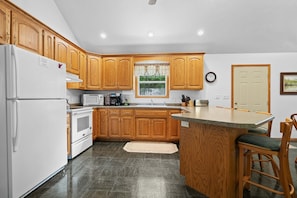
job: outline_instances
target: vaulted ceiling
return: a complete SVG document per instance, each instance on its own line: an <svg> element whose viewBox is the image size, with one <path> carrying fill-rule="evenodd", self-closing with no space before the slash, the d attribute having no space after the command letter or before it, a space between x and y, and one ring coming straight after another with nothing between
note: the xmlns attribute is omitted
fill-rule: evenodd
<svg viewBox="0 0 297 198"><path fill-rule="evenodd" d="M157 0L156 5L149 5L147 0L55 0L58 7L82 48L88 51L102 54L141 53L192 52L219 53L258 53L281 52L297 52L297 0ZM105 39L101 38L102 32L106 35ZM151 37L147 36L150 32L154 35ZM202 31L205 34L199 36Z"/></svg>

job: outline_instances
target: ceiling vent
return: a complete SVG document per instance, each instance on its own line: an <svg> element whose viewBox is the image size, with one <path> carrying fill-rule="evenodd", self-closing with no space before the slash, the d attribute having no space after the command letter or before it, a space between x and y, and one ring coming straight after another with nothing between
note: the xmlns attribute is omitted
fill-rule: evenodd
<svg viewBox="0 0 297 198"><path fill-rule="evenodd" d="M157 0L149 0L148 4L151 5L155 5Z"/></svg>

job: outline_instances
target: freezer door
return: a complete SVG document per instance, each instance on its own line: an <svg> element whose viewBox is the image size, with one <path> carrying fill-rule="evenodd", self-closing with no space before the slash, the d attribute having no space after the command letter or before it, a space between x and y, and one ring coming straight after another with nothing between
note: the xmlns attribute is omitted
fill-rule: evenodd
<svg viewBox="0 0 297 198"><path fill-rule="evenodd" d="M7 87L7 99L16 99L51 98L66 98L66 65L55 61L45 57L39 55L25 50L12 45L6 45L6 59Z"/></svg>
<svg viewBox="0 0 297 198"><path fill-rule="evenodd" d="M66 127L66 119L65 100L10 100L8 103L8 130L11 134L11 140L12 144L10 149L11 151L9 162L9 167L11 167L9 183L13 197L19 197L29 191L41 182L62 168L67 164L67 150Z"/></svg>

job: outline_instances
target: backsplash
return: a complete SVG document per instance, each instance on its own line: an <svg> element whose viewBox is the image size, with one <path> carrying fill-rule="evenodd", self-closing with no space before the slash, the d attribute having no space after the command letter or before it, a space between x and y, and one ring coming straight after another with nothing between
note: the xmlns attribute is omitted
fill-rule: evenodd
<svg viewBox="0 0 297 198"><path fill-rule="evenodd" d="M69 104L76 104L80 103L80 95L84 93L101 94L108 95L111 93L120 93L122 94L122 98L123 100L127 99L129 104L130 103L152 103L156 104L173 103L181 103L181 98L182 94L186 96L189 96L192 100L197 99L206 99L199 91L185 90L181 90L175 91L177 90L171 91L169 93L169 98L135 98L135 94L134 90L122 91L87 91L77 90L67 89L67 98L69 102Z"/></svg>

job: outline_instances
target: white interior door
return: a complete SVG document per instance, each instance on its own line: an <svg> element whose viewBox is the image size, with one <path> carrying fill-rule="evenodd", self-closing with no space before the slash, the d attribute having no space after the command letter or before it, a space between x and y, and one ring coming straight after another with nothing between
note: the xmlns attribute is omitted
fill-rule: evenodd
<svg viewBox="0 0 297 198"><path fill-rule="evenodd" d="M270 112L270 95L269 91L270 79L270 65L232 65L232 69L233 73L232 78L232 108L247 109L251 111L257 111Z"/></svg>

